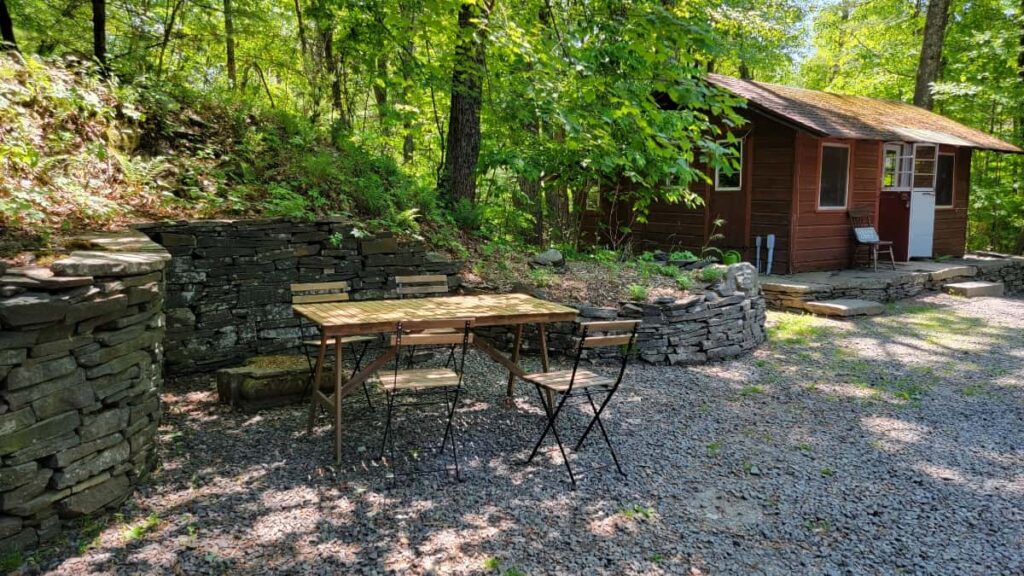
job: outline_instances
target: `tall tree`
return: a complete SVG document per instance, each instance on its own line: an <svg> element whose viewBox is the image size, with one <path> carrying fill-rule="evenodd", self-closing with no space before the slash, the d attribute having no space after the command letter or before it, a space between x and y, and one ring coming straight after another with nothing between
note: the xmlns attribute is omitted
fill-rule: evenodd
<svg viewBox="0 0 1024 576"><path fill-rule="evenodd" d="M92 0L93 54L105 71L107 66L106 57L106 0Z"/></svg>
<svg viewBox="0 0 1024 576"><path fill-rule="evenodd" d="M461 199L474 200L476 191L476 170L479 157L481 137L480 119L483 79L485 70L488 32L488 20L495 0L462 0L458 16L458 35L454 51L454 62L451 86L450 109L443 168L438 180L438 189L442 196L453 204Z"/></svg>
<svg viewBox="0 0 1024 576"><path fill-rule="evenodd" d="M6 4L5 0L0 0L0 50L17 50L17 45L14 32L12 19Z"/></svg>
<svg viewBox="0 0 1024 576"><path fill-rule="evenodd" d="M917 71L913 104L931 111L933 105L932 86L938 80L947 24L949 15L950 0L929 0L921 51Z"/></svg>
<svg viewBox="0 0 1024 576"><path fill-rule="evenodd" d="M226 61L227 71L229 83L232 89L236 88L237 78L237 72L235 54L234 23L233 24L232 0L223 0L224 22Z"/></svg>

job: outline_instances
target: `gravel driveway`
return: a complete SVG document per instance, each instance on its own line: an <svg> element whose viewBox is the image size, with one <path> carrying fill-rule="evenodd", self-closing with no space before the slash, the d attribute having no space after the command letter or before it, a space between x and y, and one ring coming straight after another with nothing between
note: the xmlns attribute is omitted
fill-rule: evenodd
<svg viewBox="0 0 1024 576"><path fill-rule="evenodd" d="M516 409L501 407L504 376L494 364L474 355L468 374L468 393L458 413L464 482L421 476L389 488L370 459L382 432L374 419L351 424L343 469L331 467L329 429L323 425L311 439L303 435L305 407L278 409L254 415L234 414L217 405L208 380L168 385L160 469L119 515L66 532L59 547L38 552L23 568L77 576L91 573L258 574L793 574L1024 574L1024 299L964 300L935 295L902 303L881 317L845 322L771 313L772 340L749 358L689 369L633 365L606 419L630 477L623 479L611 469L584 475L577 491L570 491L564 469L552 452L528 466L519 465L544 424L534 393L520 385ZM441 438L434 420L424 417L399 428L399 439ZM594 435L576 461L580 469L610 462ZM366 413L355 397L351 414ZM562 428L586 423L579 415Z"/></svg>

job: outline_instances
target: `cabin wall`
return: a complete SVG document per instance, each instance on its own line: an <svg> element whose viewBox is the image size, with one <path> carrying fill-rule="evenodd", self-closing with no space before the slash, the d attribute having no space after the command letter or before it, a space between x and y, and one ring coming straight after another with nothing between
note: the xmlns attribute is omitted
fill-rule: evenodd
<svg viewBox="0 0 1024 576"><path fill-rule="evenodd" d="M971 159L972 151L968 148L958 148L954 150L943 147L940 152L955 152L953 208L936 208L933 244L933 255L938 256L950 256L959 257L964 255L968 222L968 210L970 181Z"/></svg>
<svg viewBox="0 0 1024 576"><path fill-rule="evenodd" d="M751 174L750 227L749 249L745 255L751 262L756 261L755 247L752 237L774 234L776 238L772 273L790 273L790 230L794 177L794 146L796 142L796 130L759 115L755 120L755 143ZM767 250L762 247L762 263Z"/></svg>
<svg viewBox="0 0 1024 576"><path fill-rule="evenodd" d="M839 269L849 267L853 244L847 210L854 205L868 204L873 207L876 223L881 182L880 178L882 143L877 141L826 139L801 133L797 135L796 155L797 169L795 193L796 201L792 238L792 272ZM821 150L825 143L845 144L850 147L850 167L847 206L841 209L819 209L817 205L820 178Z"/></svg>

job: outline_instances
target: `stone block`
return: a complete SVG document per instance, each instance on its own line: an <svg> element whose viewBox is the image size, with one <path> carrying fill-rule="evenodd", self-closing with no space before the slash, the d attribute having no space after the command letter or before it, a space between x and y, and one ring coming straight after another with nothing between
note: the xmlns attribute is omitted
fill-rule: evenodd
<svg viewBox="0 0 1024 576"><path fill-rule="evenodd" d="M75 251L70 257L55 261L51 264L51 268L57 275L66 276L129 276L146 274L163 269L171 256L165 252L128 253L89 251Z"/></svg>
<svg viewBox="0 0 1024 576"><path fill-rule="evenodd" d="M130 446L128 442L122 441L121 443L101 451L90 457L84 458L74 462L53 475L52 484L54 488L61 489L70 487L108 469L128 460L130 453Z"/></svg>
<svg viewBox="0 0 1024 576"><path fill-rule="evenodd" d="M136 365L148 364L151 360L149 353L142 351L136 351L123 356L119 357L103 364L88 368L86 372L87 378L91 379L120 372Z"/></svg>
<svg viewBox="0 0 1024 576"><path fill-rule="evenodd" d="M23 364L11 370L6 379L7 390L16 390L51 380L72 373L76 367L74 359L69 356L48 360L28 360Z"/></svg>
<svg viewBox="0 0 1024 576"><path fill-rule="evenodd" d="M20 532L24 521L19 517L11 516L0 516L0 540L5 539Z"/></svg>
<svg viewBox="0 0 1024 576"><path fill-rule="evenodd" d="M33 443L27 447L12 454L5 459L5 464L9 466L16 466L51 455L59 451L78 444L80 440L76 433L71 432L64 435Z"/></svg>
<svg viewBox="0 0 1024 576"><path fill-rule="evenodd" d="M1005 285L1001 282L973 281L952 283L943 285L943 291L949 294L966 298L979 297L1000 297L1004 295Z"/></svg>
<svg viewBox="0 0 1024 576"><path fill-rule="evenodd" d="M128 424L130 412L126 406L121 408L109 409L95 414L83 416L79 433L82 442L88 442L117 432L125 428Z"/></svg>
<svg viewBox="0 0 1024 576"><path fill-rule="evenodd" d="M118 475L102 483L70 496L59 502L58 507L59 515L63 518L73 518L92 513L104 507L121 501L129 495L130 484L126 475Z"/></svg>
<svg viewBox="0 0 1024 576"><path fill-rule="evenodd" d="M360 242L360 252L364 255L369 255L390 253L394 253L398 251L398 242L396 238L390 237L385 237L381 238L367 239Z"/></svg>
<svg viewBox="0 0 1024 576"><path fill-rule="evenodd" d="M0 540L0 554L8 554L16 552L21 552L30 547L35 545L38 541L37 532L32 528L28 528L22 530L16 534L7 538Z"/></svg>
<svg viewBox="0 0 1024 576"><path fill-rule="evenodd" d="M93 403L95 399L95 395L91 386L85 383L77 383L51 394L42 397L32 402L31 407L37 419L42 420L68 411L81 409Z"/></svg>
<svg viewBox="0 0 1024 576"><path fill-rule="evenodd" d="M123 436L119 433L115 433L89 442L84 442L61 451L47 458L45 462L47 466L58 468L63 468L70 465L75 462L93 454L111 447L119 443L123 440Z"/></svg>
<svg viewBox="0 0 1024 576"><path fill-rule="evenodd" d="M66 315L70 306L66 300L43 293L28 292L24 294L10 298L0 299L0 320L5 326L14 327L56 322L61 321Z"/></svg>
<svg viewBox="0 0 1024 576"><path fill-rule="evenodd" d="M69 412L36 423L27 427L21 428L13 432L0 436L0 455L7 455L29 447L35 444L41 444L50 439L72 431L82 420L77 412Z"/></svg>
<svg viewBox="0 0 1024 576"><path fill-rule="evenodd" d="M847 317L865 315L875 315L882 314L885 309L884 305L878 302L855 299L833 299L835 300L815 301L804 303L804 309L814 314L829 316Z"/></svg>
<svg viewBox="0 0 1024 576"><path fill-rule="evenodd" d="M29 481L21 486L10 491L4 492L0 497L0 509L6 511L10 511L22 505L43 493L53 474L52 470L48 468L37 469Z"/></svg>
<svg viewBox="0 0 1024 576"><path fill-rule="evenodd" d="M31 349L31 357L45 357L63 354L89 344L93 342L93 337L87 334L79 335L72 335L70 334L66 337L38 344Z"/></svg>
<svg viewBox="0 0 1024 576"><path fill-rule="evenodd" d="M307 395L306 388L309 377L309 371L306 359L301 356L267 356L250 358L244 366L220 370L217 375L217 385L219 400L242 410L256 410L274 406L279 406L304 401Z"/></svg>
<svg viewBox="0 0 1024 576"><path fill-rule="evenodd" d="M0 467L0 492L5 492L26 484L34 478L39 467L38 462L32 461L14 466L6 466Z"/></svg>

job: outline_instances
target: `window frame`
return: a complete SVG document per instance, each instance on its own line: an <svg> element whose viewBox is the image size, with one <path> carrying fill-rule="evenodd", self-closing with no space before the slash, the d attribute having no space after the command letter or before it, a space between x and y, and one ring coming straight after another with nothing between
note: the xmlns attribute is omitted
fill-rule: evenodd
<svg viewBox="0 0 1024 576"><path fill-rule="evenodd" d="M727 146L738 142L739 148L739 152L738 156L739 162L739 169L733 174L738 176L738 184L734 187L721 187L719 181L721 169L717 167L715 168L714 183L714 191L719 192L730 192L741 191L743 187L744 164L745 143L743 138L739 138L734 140L717 140L716 144L721 145L726 144Z"/></svg>
<svg viewBox="0 0 1024 576"><path fill-rule="evenodd" d="M937 169L939 150L939 144L923 142L913 143L913 151L911 156L913 170L911 178L911 190L930 190L934 192L937 178ZM925 162L930 160L932 164L931 181L930 186L917 186L917 179L919 175L928 176L927 172L918 172L918 150L930 147L935 151L930 158L922 158L921 160Z"/></svg>
<svg viewBox="0 0 1024 576"><path fill-rule="evenodd" d="M913 176L913 147L907 143L899 142L886 142L883 147L881 186L881 191L902 192L912 190ZM893 174L894 184L890 186L885 186L885 181L887 169L885 162L890 152L896 152L895 174Z"/></svg>
<svg viewBox="0 0 1024 576"><path fill-rule="evenodd" d="M849 144L833 142L823 142L820 149L818 167L818 179L816 197L816 211L828 212L843 211L847 209L849 205L851 181L852 148ZM844 202L842 206L822 206L821 202L822 198L822 178L824 158L824 149L828 147L839 148L843 148L847 150L846 163L846 184L844 192Z"/></svg>
<svg viewBox="0 0 1024 576"><path fill-rule="evenodd" d="M936 202L935 206L937 210L947 210L954 209L956 205L956 178L957 154L952 152L940 152L937 155L936 159L935 182L935 186ZM938 185L939 161L943 155L952 158L952 170L950 184L950 204L939 204L938 199L938 194L937 183Z"/></svg>

